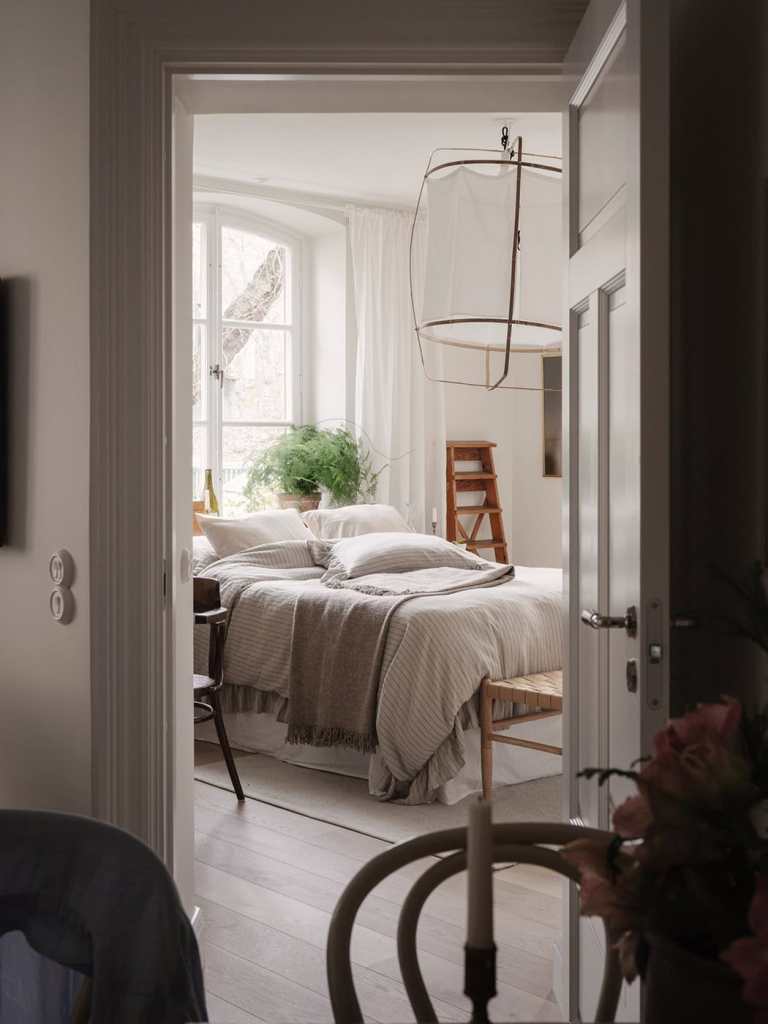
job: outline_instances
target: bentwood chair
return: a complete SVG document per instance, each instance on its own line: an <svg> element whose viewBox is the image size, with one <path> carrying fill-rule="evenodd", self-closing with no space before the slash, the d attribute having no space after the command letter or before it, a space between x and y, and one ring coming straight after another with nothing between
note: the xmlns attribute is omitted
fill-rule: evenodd
<svg viewBox="0 0 768 1024"><path fill-rule="evenodd" d="M416 943L418 921L425 901L440 884L466 868L467 829L455 828L418 836L385 850L363 866L345 888L334 910L327 940L327 972L332 1009L336 1024L361 1024L364 1020L354 985L350 955L350 945L355 918L366 896L387 876L407 864L428 856L437 858L414 883L401 908L397 931L398 960L406 992L416 1019L423 1024L437 1024L437 1018L419 967ZM578 870L555 849L580 838L605 839L609 834L598 830L564 824L534 823L514 823L493 825L494 862L532 864L547 868L577 882ZM595 1020L601 1024L614 1020L622 983L618 959L614 946L615 938L606 930L606 951L601 991Z"/></svg>
<svg viewBox="0 0 768 1024"><path fill-rule="evenodd" d="M213 720L235 794L239 802L244 801L245 797L225 727L220 699L224 673L224 653L228 624L228 610L221 606L218 580L201 577L193 577L194 624L209 627L208 661L208 675L198 674L193 675L194 699L194 721L196 725Z"/></svg>

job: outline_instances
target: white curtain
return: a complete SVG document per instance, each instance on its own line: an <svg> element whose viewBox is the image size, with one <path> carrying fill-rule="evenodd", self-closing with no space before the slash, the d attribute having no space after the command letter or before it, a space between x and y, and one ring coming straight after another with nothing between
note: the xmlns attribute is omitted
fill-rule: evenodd
<svg viewBox="0 0 768 1024"><path fill-rule="evenodd" d="M412 214L406 211L352 207L347 208L357 327L355 419L377 465L388 464L379 481L377 500L394 505L417 531L430 532L433 508L437 510L439 534L444 532L445 498L445 445L446 439L443 385L427 380L422 366L413 325L410 295L409 249Z"/></svg>

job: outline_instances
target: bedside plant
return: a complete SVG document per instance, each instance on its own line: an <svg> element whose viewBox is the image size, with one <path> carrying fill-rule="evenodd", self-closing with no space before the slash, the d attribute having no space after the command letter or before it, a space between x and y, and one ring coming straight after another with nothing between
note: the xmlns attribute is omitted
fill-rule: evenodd
<svg viewBox="0 0 768 1024"><path fill-rule="evenodd" d="M317 507L321 498L321 489L326 490L334 504L352 504L362 499L369 500L375 495L376 484L381 471L373 471L370 455L350 431L344 428L330 430L309 425L291 429L256 458L248 473L245 494L253 506L257 504L265 488L276 493L281 507L296 507L301 511Z"/></svg>

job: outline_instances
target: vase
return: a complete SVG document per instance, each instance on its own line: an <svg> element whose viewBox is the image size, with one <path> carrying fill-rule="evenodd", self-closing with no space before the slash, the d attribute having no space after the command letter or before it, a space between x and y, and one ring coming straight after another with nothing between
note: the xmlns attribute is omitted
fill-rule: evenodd
<svg viewBox="0 0 768 1024"><path fill-rule="evenodd" d="M643 1003L642 1024L702 1024L709 1021L721 1021L730 1024L752 1024L756 1011L742 1001L743 981L732 969L722 962L696 955L663 936L651 935L645 937L647 960L643 972Z"/></svg>
<svg viewBox="0 0 768 1024"><path fill-rule="evenodd" d="M318 508L322 497L320 491L309 495L281 493L277 495L278 504L281 509L295 509L300 513Z"/></svg>

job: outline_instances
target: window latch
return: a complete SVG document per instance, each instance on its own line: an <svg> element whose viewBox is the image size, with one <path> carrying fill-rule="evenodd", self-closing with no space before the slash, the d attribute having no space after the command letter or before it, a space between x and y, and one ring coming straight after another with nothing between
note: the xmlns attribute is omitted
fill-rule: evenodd
<svg viewBox="0 0 768 1024"><path fill-rule="evenodd" d="M223 386L224 376L224 371L222 367L217 362L217 364L209 366L209 375L214 377L218 380L220 388Z"/></svg>

